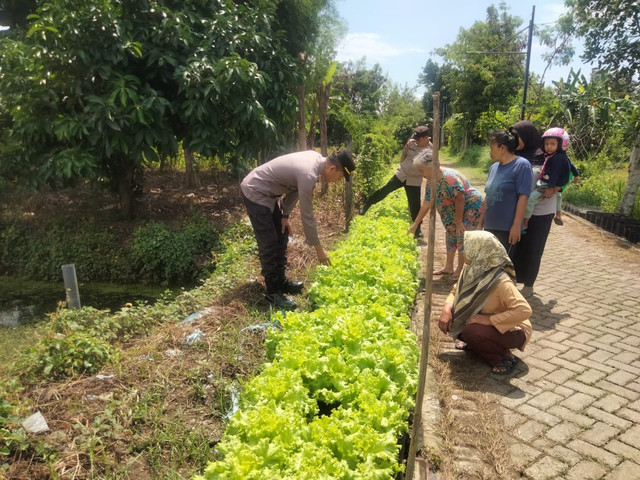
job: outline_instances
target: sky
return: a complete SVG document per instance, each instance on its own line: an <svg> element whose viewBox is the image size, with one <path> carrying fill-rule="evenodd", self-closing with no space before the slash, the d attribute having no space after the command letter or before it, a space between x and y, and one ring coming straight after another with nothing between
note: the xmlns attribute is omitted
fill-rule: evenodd
<svg viewBox="0 0 640 480"><path fill-rule="evenodd" d="M497 7L501 0L456 0L451 3L446 0L433 1L424 0L335 0L340 15L348 27L348 33L338 48L337 61L356 61L365 56L369 68L378 62L389 79L401 86L416 87L416 94L421 96L425 89L418 85L418 77L429 58L442 65L442 58L434 54L433 50L455 42L461 28L468 29L477 21L485 21L487 7L493 4ZM534 25L538 26L549 25L555 22L565 9L563 1L539 0L505 0L509 14L523 19L521 30L528 26L535 5ZM587 78L592 67L577 58L582 49L580 42L575 42L576 54L574 62L567 67L553 67L545 73L544 81L548 86L552 80L566 79L572 65L575 70L581 69ZM537 43L534 35L531 54L530 70L540 76L544 72L545 64L541 57L544 47Z"/></svg>

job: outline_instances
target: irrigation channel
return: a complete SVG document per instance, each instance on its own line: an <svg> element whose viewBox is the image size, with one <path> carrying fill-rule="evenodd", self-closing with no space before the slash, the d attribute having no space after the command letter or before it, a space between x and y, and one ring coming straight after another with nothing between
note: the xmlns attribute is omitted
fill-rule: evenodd
<svg viewBox="0 0 640 480"><path fill-rule="evenodd" d="M19 353L35 343L38 338L37 332L47 318L47 314L55 311L60 303L66 300L65 288L62 279L58 282L41 282L19 277L0 276L0 353L0 366L12 362ZM87 284L79 283L79 289L81 304L99 309L118 310L128 303L144 302L153 303L167 291L166 286L122 285L106 283L95 283ZM171 297L179 292L174 291L168 293Z"/></svg>

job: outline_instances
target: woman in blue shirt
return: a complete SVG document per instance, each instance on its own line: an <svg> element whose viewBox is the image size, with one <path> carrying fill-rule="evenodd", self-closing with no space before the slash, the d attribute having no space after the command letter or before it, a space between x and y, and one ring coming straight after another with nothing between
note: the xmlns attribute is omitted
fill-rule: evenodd
<svg viewBox="0 0 640 480"><path fill-rule="evenodd" d="M492 162L485 187L485 215L480 224L485 230L494 234L510 254L512 245L517 244L520 240L524 216L531 187L533 173L530 162L524 158L517 155L516 150L519 144L519 137L515 131L497 130L490 135L490 154Z"/></svg>

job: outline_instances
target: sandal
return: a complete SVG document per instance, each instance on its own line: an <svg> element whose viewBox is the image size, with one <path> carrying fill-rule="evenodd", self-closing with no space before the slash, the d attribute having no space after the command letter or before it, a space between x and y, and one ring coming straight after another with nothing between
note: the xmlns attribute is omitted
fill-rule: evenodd
<svg viewBox="0 0 640 480"><path fill-rule="evenodd" d="M529 290L525 291L526 290L521 290L520 292L523 297L525 298L529 298L533 296L534 295L534 291L533 290Z"/></svg>
<svg viewBox="0 0 640 480"><path fill-rule="evenodd" d="M507 375L511 373L514 369L518 361L518 358L514 356L506 356L501 361L494 365L491 371L492 374L501 375Z"/></svg>
<svg viewBox="0 0 640 480"><path fill-rule="evenodd" d="M519 361L519 359L517 356L513 355L508 355L510 356L506 356L503 360L505 360L511 363L515 366Z"/></svg>
<svg viewBox="0 0 640 480"><path fill-rule="evenodd" d="M439 269L433 272L434 277L435 276L446 275L450 275L454 273L453 271L446 271L443 269Z"/></svg>

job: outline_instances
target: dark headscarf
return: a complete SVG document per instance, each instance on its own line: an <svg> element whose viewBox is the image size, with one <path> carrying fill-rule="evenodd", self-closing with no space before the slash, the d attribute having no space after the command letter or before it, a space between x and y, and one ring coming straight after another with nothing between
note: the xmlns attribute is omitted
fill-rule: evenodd
<svg viewBox="0 0 640 480"><path fill-rule="evenodd" d="M541 148L542 144L541 136L534 125L529 121L521 121L514 124L512 128L522 140L524 144L524 149L516 151L516 154L529 160L532 165L537 166L544 164L544 154Z"/></svg>

